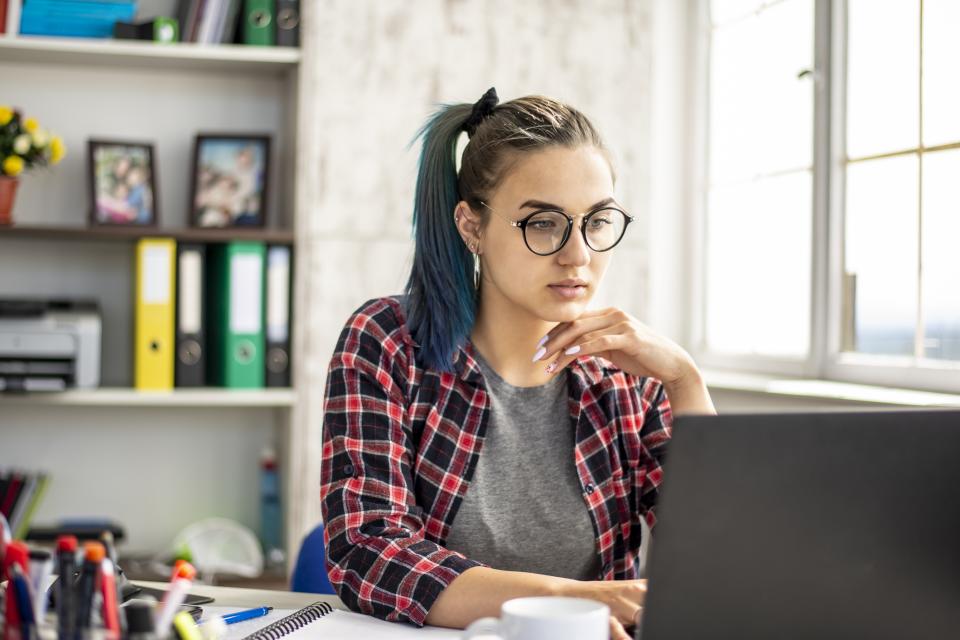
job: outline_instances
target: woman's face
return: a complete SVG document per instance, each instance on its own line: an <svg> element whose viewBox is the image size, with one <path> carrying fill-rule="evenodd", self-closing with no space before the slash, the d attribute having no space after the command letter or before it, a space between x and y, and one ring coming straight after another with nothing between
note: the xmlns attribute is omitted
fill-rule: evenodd
<svg viewBox="0 0 960 640"><path fill-rule="evenodd" d="M575 148L552 147L545 150L522 155L509 170L504 180L486 204L497 213L479 212L487 218L481 234L482 301L496 296L540 319L553 322L571 321L581 315L594 295L609 263L611 252L596 252L587 247L580 229L582 215L613 199L613 181L610 167L603 154L591 145ZM504 220L517 221L548 206L576 218L568 240L558 252L545 256L535 254L525 246L522 231Z"/></svg>

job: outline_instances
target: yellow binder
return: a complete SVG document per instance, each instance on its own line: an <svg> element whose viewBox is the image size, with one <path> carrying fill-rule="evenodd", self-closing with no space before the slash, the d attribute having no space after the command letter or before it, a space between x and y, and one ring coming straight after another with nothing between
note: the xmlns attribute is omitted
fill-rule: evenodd
<svg viewBox="0 0 960 640"><path fill-rule="evenodd" d="M138 240L136 252L135 350L135 387L139 390L168 390L174 387L174 371L175 289L176 275L175 271L176 243L174 239L160 238Z"/></svg>

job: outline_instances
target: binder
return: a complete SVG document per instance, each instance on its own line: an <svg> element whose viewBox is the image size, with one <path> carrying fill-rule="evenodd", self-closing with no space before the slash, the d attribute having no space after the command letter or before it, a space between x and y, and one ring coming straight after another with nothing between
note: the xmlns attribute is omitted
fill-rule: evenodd
<svg viewBox="0 0 960 640"><path fill-rule="evenodd" d="M299 33L300 21L299 0L276 0L276 46L299 47Z"/></svg>
<svg viewBox="0 0 960 640"><path fill-rule="evenodd" d="M275 27L274 23L275 13L275 0L244 0L243 13L243 43L250 45L273 46L275 42Z"/></svg>
<svg viewBox="0 0 960 640"><path fill-rule="evenodd" d="M171 390L174 383L174 298L176 247L175 240L167 238L145 238L138 241L136 251L135 343L135 376L134 386L140 390Z"/></svg>
<svg viewBox="0 0 960 640"><path fill-rule="evenodd" d="M206 250L203 244L182 244L178 246L177 271L177 290L175 383L176 387L197 387L206 385L205 364L204 297L204 265Z"/></svg>
<svg viewBox="0 0 960 640"><path fill-rule="evenodd" d="M266 248L263 242L236 241L208 247L207 277L207 342L208 348L207 369L208 383L233 388L260 388L264 386L265 340L263 325L264 310L263 299Z"/></svg>
<svg viewBox="0 0 960 640"><path fill-rule="evenodd" d="M291 255L291 248L287 246L269 246L267 254L266 292L266 387L290 387L290 315Z"/></svg>

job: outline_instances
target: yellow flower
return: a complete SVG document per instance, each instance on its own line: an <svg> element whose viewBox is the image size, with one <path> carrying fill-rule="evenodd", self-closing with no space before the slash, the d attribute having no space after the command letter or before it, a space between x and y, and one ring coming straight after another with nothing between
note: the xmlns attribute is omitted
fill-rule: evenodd
<svg viewBox="0 0 960 640"><path fill-rule="evenodd" d="M50 146L50 163L54 165L59 163L62 158L66 155L66 148L62 140L59 136L55 136L51 139Z"/></svg>
<svg viewBox="0 0 960 640"><path fill-rule="evenodd" d="M17 156L8 156L3 162L2 167L3 173L9 176L17 176L23 171L23 160Z"/></svg>
<svg viewBox="0 0 960 640"><path fill-rule="evenodd" d="M26 118L23 122L23 126L26 131L30 133L33 133L39 129L39 125L38 121L34 118L30 117L31 118Z"/></svg>
<svg viewBox="0 0 960 640"><path fill-rule="evenodd" d="M13 109L7 106L0 106L0 126L5 126L12 120L14 113Z"/></svg>

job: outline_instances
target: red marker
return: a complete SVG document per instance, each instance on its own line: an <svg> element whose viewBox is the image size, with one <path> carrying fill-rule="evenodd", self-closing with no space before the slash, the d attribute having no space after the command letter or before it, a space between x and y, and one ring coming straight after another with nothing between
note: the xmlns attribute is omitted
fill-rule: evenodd
<svg viewBox="0 0 960 640"><path fill-rule="evenodd" d="M13 638L19 635L21 621L16 600L15 590L10 588L12 575L11 566L15 564L19 565L25 575L29 575L29 549L26 544L19 541L12 541L7 545L0 575L4 579L9 581L6 595L5 610L5 638Z"/></svg>
<svg viewBox="0 0 960 640"><path fill-rule="evenodd" d="M118 607L114 565L110 558L103 558L100 567L100 586L103 600L102 619L109 636L119 638L121 632Z"/></svg>

